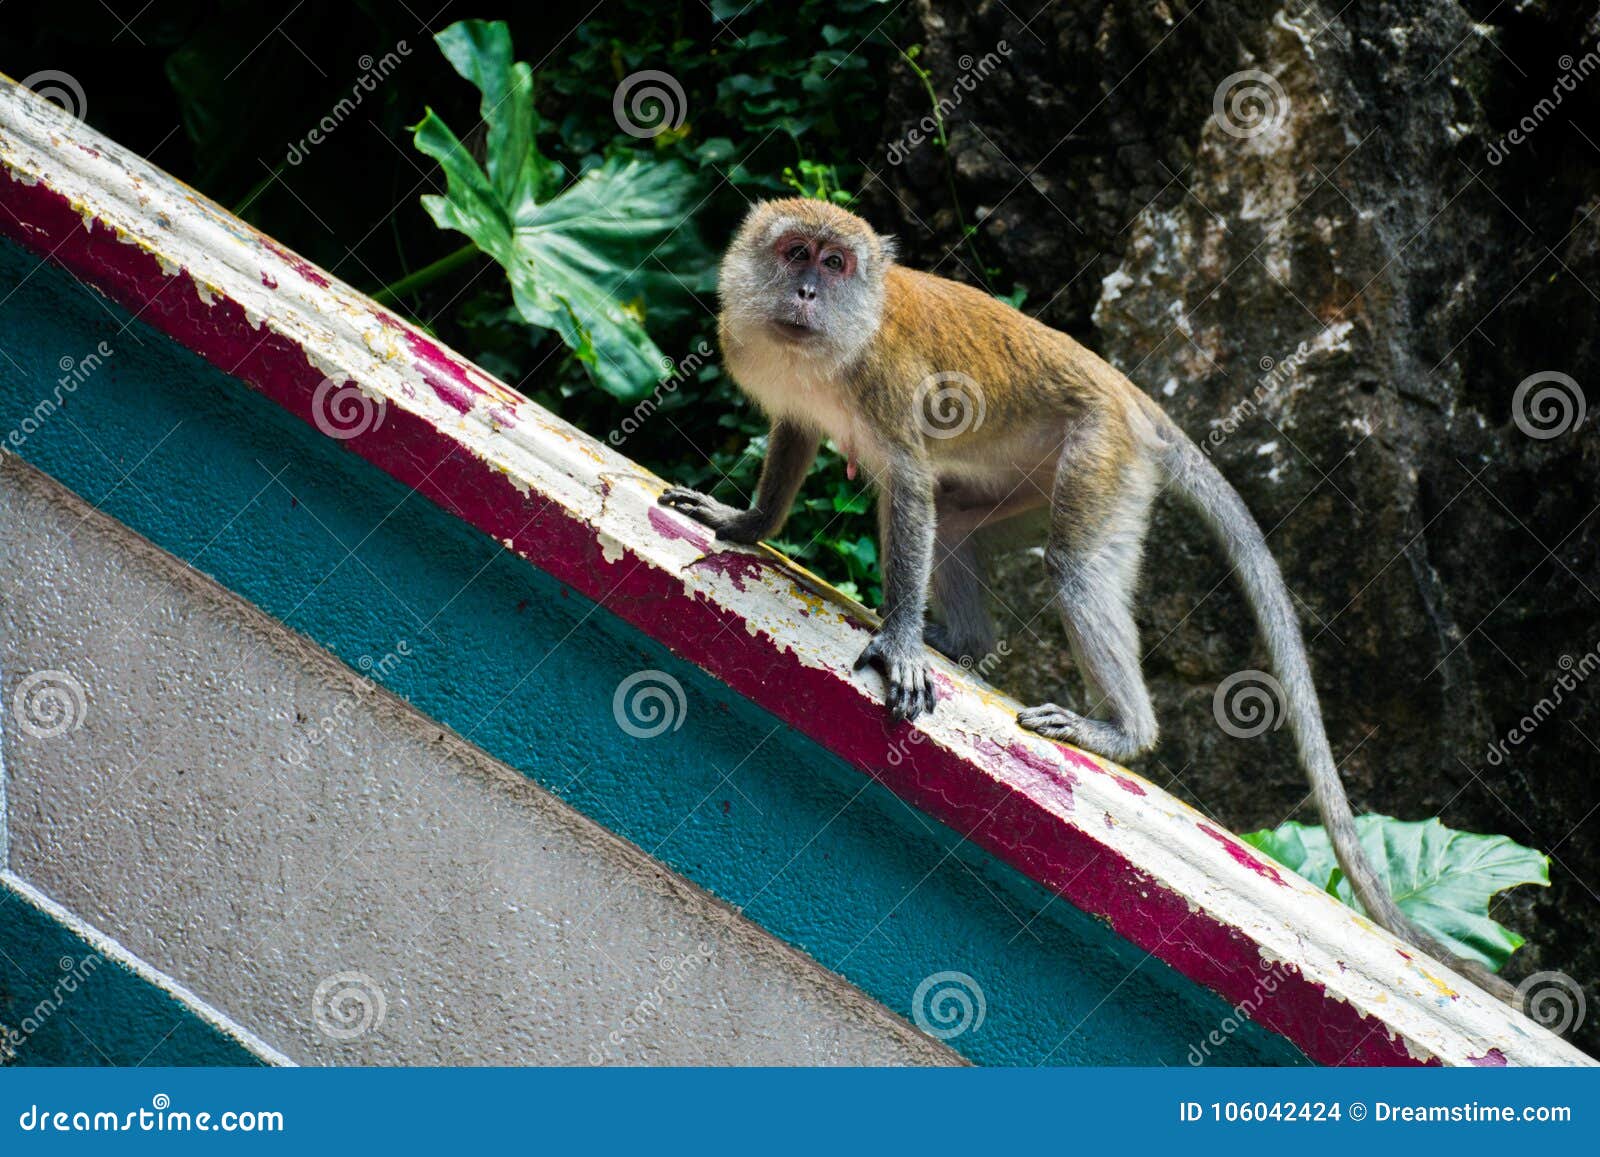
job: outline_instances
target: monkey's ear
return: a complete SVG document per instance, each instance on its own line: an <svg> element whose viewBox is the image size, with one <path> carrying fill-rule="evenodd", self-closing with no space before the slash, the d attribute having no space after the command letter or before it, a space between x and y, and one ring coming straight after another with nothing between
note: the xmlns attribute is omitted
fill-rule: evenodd
<svg viewBox="0 0 1600 1157"><path fill-rule="evenodd" d="M899 255L899 245L897 236L885 234L879 236L879 247L881 256L886 264L895 262Z"/></svg>

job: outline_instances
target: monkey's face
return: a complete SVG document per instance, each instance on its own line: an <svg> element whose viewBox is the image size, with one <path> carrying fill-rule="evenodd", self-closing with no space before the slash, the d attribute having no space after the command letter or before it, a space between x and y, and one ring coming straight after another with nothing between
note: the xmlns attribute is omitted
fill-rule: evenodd
<svg viewBox="0 0 1600 1157"><path fill-rule="evenodd" d="M771 248L772 259L779 274L779 287L773 301L771 325L781 339L801 344L816 339L828 325L840 301L850 295L849 281L857 272L859 261L855 254L833 237L792 230L780 235Z"/></svg>
<svg viewBox="0 0 1600 1157"><path fill-rule="evenodd" d="M736 339L786 350L786 356L835 362L847 359L865 346L877 327L882 308L884 271L890 260L885 244L862 219L822 201L768 202L753 211L723 261L720 287L725 320Z"/></svg>

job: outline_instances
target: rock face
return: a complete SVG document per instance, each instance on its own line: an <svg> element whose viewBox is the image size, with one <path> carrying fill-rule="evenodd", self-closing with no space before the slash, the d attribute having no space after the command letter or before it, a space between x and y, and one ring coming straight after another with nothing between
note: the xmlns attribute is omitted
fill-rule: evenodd
<svg viewBox="0 0 1600 1157"><path fill-rule="evenodd" d="M950 145L914 141L931 99L915 77L900 83L886 112L886 158L867 201L876 218L897 221L908 260L1001 291L1027 286L1025 308L1095 348L1159 400L1234 482L1266 531L1301 613L1332 741L1356 808L1509 836L1551 854L1553 887L1502 897L1493 914L1529 937L1507 976L1559 969L1584 985L1592 1014L1573 1039L1600 1052L1600 564L1600 453L1586 404L1600 395L1600 10L1592 3L1465 4L1428 0L1288 4L1230 0L1045 4L1025 27L1029 6L918 0L914 18ZM1254 625L1218 551L1175 503L1157 503L1139 617L1164 741L1141 770L1238 831L1314 817L1286 728L1245 741L1222 730L1213 714L1213 692L1228 675L1266 665ZM1010 657L991 678L1029 702L1080 695L1039 560L1025 555L1000 562L993 585Z"/></svg>

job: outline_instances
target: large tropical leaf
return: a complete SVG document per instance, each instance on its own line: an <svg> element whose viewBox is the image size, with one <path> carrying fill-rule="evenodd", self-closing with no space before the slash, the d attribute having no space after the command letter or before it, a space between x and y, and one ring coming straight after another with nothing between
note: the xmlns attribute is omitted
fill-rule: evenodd
<svg viewBox="0 0 1600 1157"><path fill-rule="evenodd" d="M539 153L530 66L513 60L509 33L504 22L460 21L434 38L454 69L482 92L480 114L486 127L486 171L430 107L415 130L415 147L440 163L447 180L446 193L421 198L437 226L462 232L505 269L518 313L527 323L555 331L586 365L597 384L619 398L637 398L659 381L671 364L647 334L645 319L681 317L688 296L706 285L706 254L688 218L695 204L696 180L681 164L622 154L595 165L561 191L562 168Z"/></svg>
<svg viewBox="0 0 1600 1157"><path fill-rule="evenodd" d="M1497 972L1525 939L1488 916L1488 903L1498 892L1522 884L1549 885L1547 857L1504 836L1467 833L1446 828L1438 819L1410 823L1379 815L1363 815L1355 819L1362 846L1399 906L1411 920L1459 954ZM1287 822L1276 829L1245 834L1240 838L1359 910L1351 888L1338 866L1324 828Z"/></svg>

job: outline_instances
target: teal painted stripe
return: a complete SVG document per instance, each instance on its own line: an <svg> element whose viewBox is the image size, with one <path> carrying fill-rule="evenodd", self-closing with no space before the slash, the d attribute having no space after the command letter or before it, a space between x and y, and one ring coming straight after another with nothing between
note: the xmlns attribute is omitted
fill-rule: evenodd
<svg viewBox="0 0 1600 1157"><path fill-rule="evenodd" d="M1236 1023L1222 1001L935 822L593 603L575 594L141 323L117 331L126 314L48 266L0 305L0 420L17 427L56 386L62 357L80 359L104 339L114 352L14 449L109 513L289 624L443 722L908 1017L916 986L933 973L956 970L974 977L986 1000L983 1025L949 1042L981 1064L1185 1064L1192 1046ZM684 686L688 707L683 729L652 739L630 739L612 719L612 696L620 681L642 668L664 669ZM1297 1049L1276 1035L1245 1023L1211 1051L1220 1063L1306 1063ZM0 248L0 285L17 285L37 262L8 244Z"/></svg>
<svg viewBox="0 0 1600 1157"><path fill-rule="evenodd" d="M262 1061L236 1040L200 1016L193 1008L120 962L102 954L95 946L0 878L0 1064L43 1066L71 1065L122 1066L262 1065Z"/></svg>

